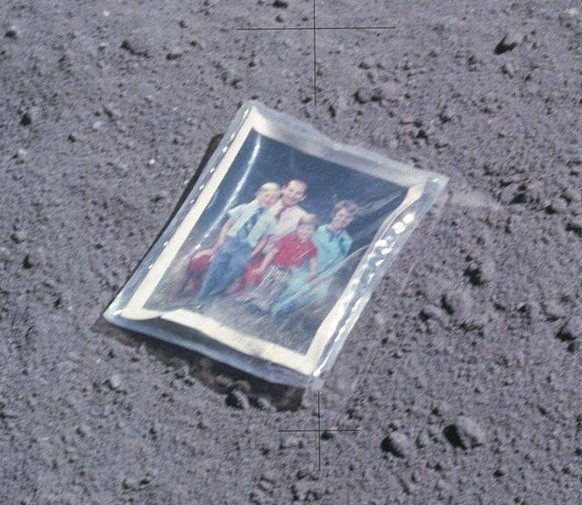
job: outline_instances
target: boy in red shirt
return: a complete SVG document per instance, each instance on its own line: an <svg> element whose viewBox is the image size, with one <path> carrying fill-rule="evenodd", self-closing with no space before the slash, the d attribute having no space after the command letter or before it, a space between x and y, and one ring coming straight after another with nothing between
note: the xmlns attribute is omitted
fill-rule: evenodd
<svg viewBox="0 0 582 505"><path fill-rule="evenodd" d="M317 247L311 239L317 225L317 219L315 215L308 214L300 218L296 231L279 239L260 264L252 273L262 280L259 285L241 296L240 301L250 303L266 313L274 301L284 289L292 269L299 268L307 264L309 271L309 280L314 279L317 269Z"/></svg>

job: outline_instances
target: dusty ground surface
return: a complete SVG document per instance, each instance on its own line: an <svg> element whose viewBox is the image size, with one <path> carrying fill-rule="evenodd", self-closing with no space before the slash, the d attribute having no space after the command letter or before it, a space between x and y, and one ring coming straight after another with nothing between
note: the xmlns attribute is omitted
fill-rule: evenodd
<svg viewBox="0 0 582 505"><path fill-rule="evenodd" d="M311 25L311 1L37 1L5 0L0 7L0 234L0 504L284 504L303 501L327 504L578 504L582 490L581 317L582 152L580 147L581 11L576 1L507 1L317 1L319 25L394 25L394 30L318 32L318 107L312 101L311 32L239 32L234 27ZM320 471L315 433L288 434L277 430L317 426L316 394L307 393L298 407L275 411L265 398L249 404L243 388L227 394L232 375L214 376L212 362L194 357L165 359L157 346L131 337L121 340L113 328L93 325L155 238L214 135L223 132L241 102L252 97L304 119L340 141L358 144L449 175L448 201L439 205L413 236L364 313L321 394L322 426L360 430L322 436Z"/></svg>

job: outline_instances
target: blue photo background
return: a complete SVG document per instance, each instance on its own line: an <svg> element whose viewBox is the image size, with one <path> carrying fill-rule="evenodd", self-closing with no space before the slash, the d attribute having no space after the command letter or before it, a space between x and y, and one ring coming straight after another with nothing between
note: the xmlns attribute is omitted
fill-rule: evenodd
<svg viewBox="0 0 582 505"><path fill-rule="evenodd" d="M226 212L234 206L251 201L258 188L266 182L275 182L282 185L293 179L300 179L308 185L306 197L299 205L307 211L317 215L320 225L331 222L331 213L336 203L346 199L354 201L361 208L358 216L346 230L353 240L351 253L364 250L371 242L381 224L389 214L401 204L407 193L406 188L305 153L295 148L262 135L252 130L245 141L211 202L203 213L188 240L190 244L202 242L203 248L212 245L227 218ZM202 238L208 233L207 240Z"/></svg>

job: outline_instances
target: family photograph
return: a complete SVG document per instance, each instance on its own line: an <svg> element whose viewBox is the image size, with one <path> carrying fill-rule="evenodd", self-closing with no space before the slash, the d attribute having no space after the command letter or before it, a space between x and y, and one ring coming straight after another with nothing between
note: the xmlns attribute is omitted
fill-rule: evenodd
<svg viewBox="0 0 582 505"><path fill-rule="evenodd" d="M300 352L306 351L317 329L337 301L387 214L398 206L406 194L406 189L382 180L304 153L256 134L250 135L218 190L212 204L207 207L148 304L152 308L172 310L182 308L214 318L245 332ZM256 156L256 143L260 143L262 156Z"/></svg>

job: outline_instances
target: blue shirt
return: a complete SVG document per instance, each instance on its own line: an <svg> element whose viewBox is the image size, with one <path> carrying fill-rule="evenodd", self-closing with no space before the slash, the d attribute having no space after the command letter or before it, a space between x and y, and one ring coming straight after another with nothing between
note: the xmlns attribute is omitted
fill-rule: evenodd
<svg viewBox="0 0 582 505"><path fill-rule="evenodd" d="M353 241L347 232L343 230L336 234L332 233L329 224L320 226L314 234L313 239L317 247L318 252L317 257L317 275L321 274L334 269L339 266L349 253Z"/></svg>
<svg viewBox="0 0 582 505"><path fill-rule="evenodd" d="M237 206L229 210L227 214L234 220L234 225L228 230L227 237L237 238L238 233L251 218L256 213L260 211L262 212L256 223L250 231L245 241L251 248L255 247L261 238L265 235L273 235L275 231L276 221L272 214L266 209L261 209L255 199L251 202Z"/></svg>

